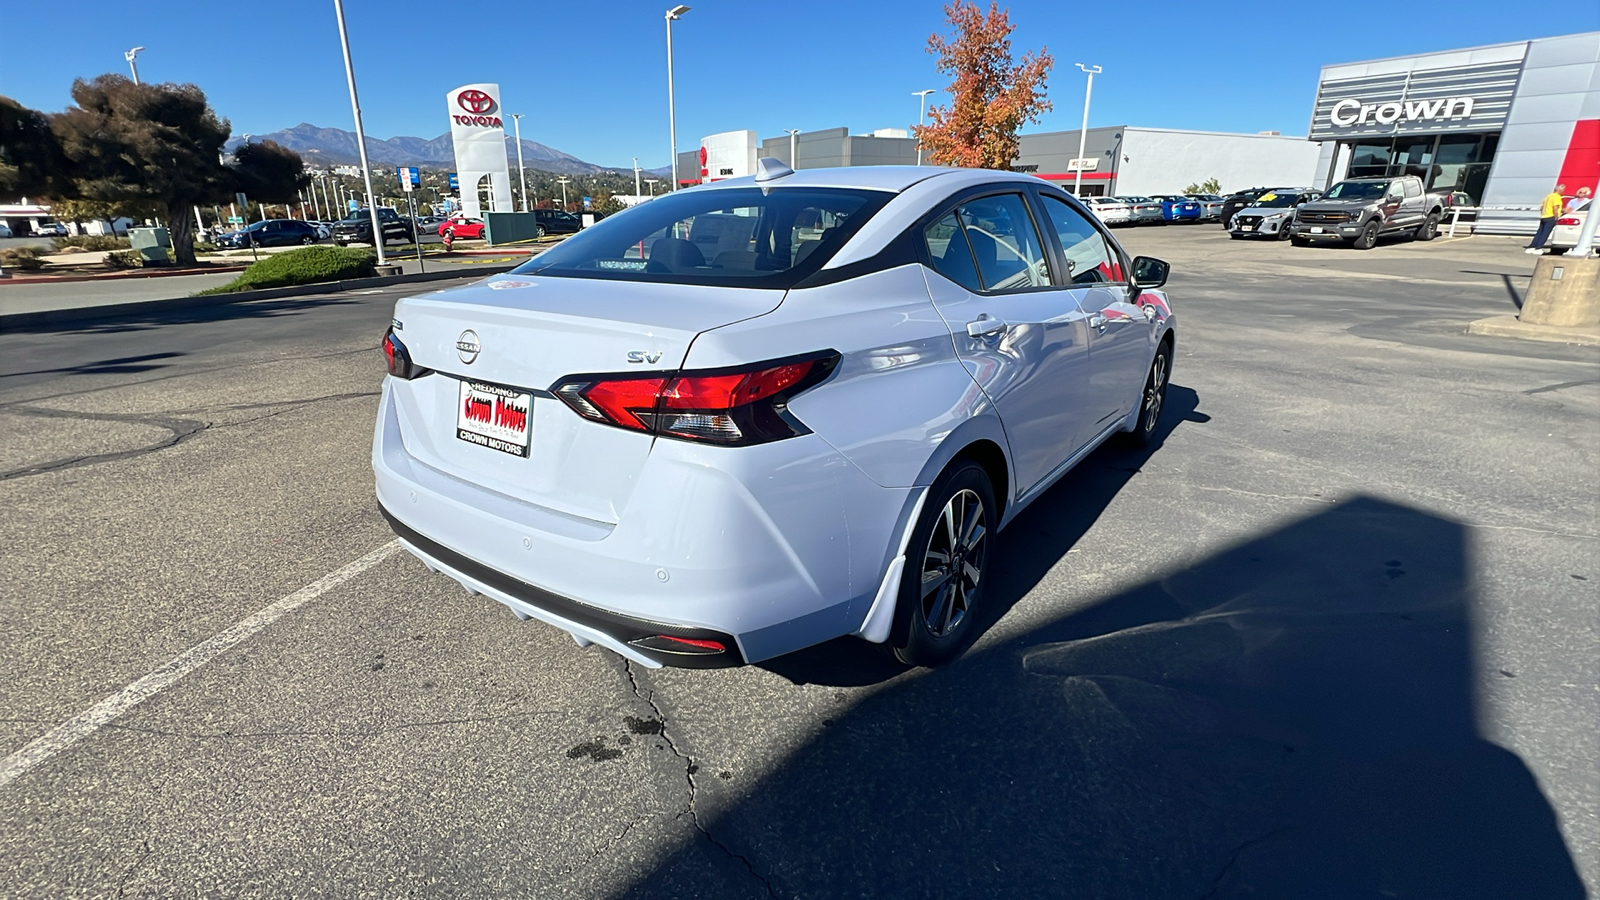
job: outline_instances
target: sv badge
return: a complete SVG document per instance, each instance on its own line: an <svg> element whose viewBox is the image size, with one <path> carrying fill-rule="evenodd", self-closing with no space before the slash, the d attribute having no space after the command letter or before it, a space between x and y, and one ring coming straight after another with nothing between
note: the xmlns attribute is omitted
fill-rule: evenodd
<svg viewBox="0 0 1600 900"><path fill-rule="evenodd" d="M631 363L656 364L663 355L660 351L649 352L648 351L629 351L626 355L627 361Z"/></svg>

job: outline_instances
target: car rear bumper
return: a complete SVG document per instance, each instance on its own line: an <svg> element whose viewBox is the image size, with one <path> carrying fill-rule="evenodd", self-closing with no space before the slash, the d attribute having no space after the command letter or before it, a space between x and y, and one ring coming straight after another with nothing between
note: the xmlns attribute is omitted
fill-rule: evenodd
<svg viewBox="0 0 1600 900"><path fill-rule="evenodd" d="M427 565L528 618L536 618L648 665L712 667L754 662L857 631L876 591L899 515L911 491L878 487L815 434L739 449L658 438L616 523L596 522L501 494L425 465L406 452L390 386L385 384L374 441L373 460L378 503L407 548ZM660 635L721 643L721 654L669 653L639 640Z"/></svg>

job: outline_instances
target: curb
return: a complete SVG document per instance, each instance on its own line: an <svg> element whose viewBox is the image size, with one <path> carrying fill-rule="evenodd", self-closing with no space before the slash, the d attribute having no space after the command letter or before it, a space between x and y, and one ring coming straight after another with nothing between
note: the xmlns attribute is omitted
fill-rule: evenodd
<svg viewBox="0 0 1600 900"><path fill-rule="evenodd" d="M292 297L335 293L401 284L491 276L510 271L515 265L484 265L471 267L469 272L430 272L407 275L387 276L205 296L192 296L17 313L0 314L0 331L19 326L38 325L127 316L140 314Z"/></svg>
<svg viewBox="0 0 1600 900"><path fill-rule="evenodd" d="M1515 338L1519 339L1589 346L1600 346L1600 326L1573 326L1569 327L1540 325L1521 322L1516 316L1505 315L1476 320L1469 324L1467 333L1479 335Z"/></svg>
<svg viewBox="0 0 1600 900"><path fill-rule="evenodd" d="M34 277L10 276L0 284L12 285L74 283L79 282L184 276L210 274L232 274L244 271L247 265L207 268L168 269L164 267L147 270L133 270L125 272L114 272L91 275L42 276Z"/></svg>

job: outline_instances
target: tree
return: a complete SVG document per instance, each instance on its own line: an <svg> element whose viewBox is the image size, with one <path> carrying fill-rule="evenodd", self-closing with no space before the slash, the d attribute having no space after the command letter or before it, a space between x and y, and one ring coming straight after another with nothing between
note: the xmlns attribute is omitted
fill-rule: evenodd
<svg viewBox="0 0 1600 900"><path fill-rule="evenodd" d="M1185 188L1183 193L1188 195L1199 194L1221 194L1221 189L1220 184L1217 178L1213 177L1201 183L1197 184L1192 183Z"/></svg>
<svg viewBox="0 0 1600 900"><path fill-rule="evenodd" d="M1042 47L1037 55L1025 53L1019 63L1012 60L1010 35L1014 30L1007 15L993 1L986 16L978 5L968 0L955 0L945 6L946 19L954 29L954 36L930 35L927 49L938 56L938 69L954 78L947 91L954 97L950 106L929 108L930 124L916 126L913 131L934 164L1009 170L1018 154L1017 132L1023 124L1037 121L1040 114L1053 108L1044 93L1054 58Z"/></svg>
<svg viewBox="0 0 1600 900"><path fill-rule="evenodd" d="M64 177L69 168L44 114L26 108L8 97L0 96L0 199L15 201L27 196L38 197L60 195L68 191L69 181Z"/></svg>
<svg viewBox="0 0 1600 900"><path fill-rule="evenodd" d="M178 264L194 264L192 207L200 204L227 201L239 189L269 202L283 202L307 183L298 154L266 142L241 148L232 166L225 163L221 151L230 134L230 125L210 108L203 92L192 84L136 84L118 75L102 75L91 81L76 80L71 91L76 105L50 118L51 128L70 167L71 197L115 205L148 204L166 221Z"/></svg>

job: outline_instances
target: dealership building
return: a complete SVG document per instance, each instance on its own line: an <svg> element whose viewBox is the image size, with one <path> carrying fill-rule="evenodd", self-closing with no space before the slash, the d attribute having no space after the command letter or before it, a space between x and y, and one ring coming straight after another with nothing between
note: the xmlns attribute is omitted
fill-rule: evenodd
<svg viewBox="0 0 1600 900"><path fill-rule="evenodd" d="M1537 205L1556 183L1565 183L1568 195L1600 181L1600 31L1574 35L1325 67L1321 71L1309 135L1320 146L1316 183L1321 187L1344 178L1410 174L1423 177L1432 190L1465 192L1480 210L1477 230L1495 233L1530 233L1537 224Z"/></svg>
<svg viewBox="0 0 1600 900"><path fill-rule="evenodd" d="M1123 126L1091 128L1085 136L1076 130L1019 135L1019 154L1013 168L1073 187L1081 180L1083 196L1169 194L1215 178L1226 192L1257 186L1309 186L1317 171L1318 148L1301 137L1285 137L1275 134L1237 134ZM702 138L700 149L679 154L679 179L685 186L753 173L756 157L773 157L797 169L865 165L916 165L918 143L903 129L880 129L869 134L851 134L843 127L795 134L793 141L795 159L791 159L789 134L758 141L754 131L727 132ZM1083 157L1079 158L1080 136L1085 137Z"/></svg>

